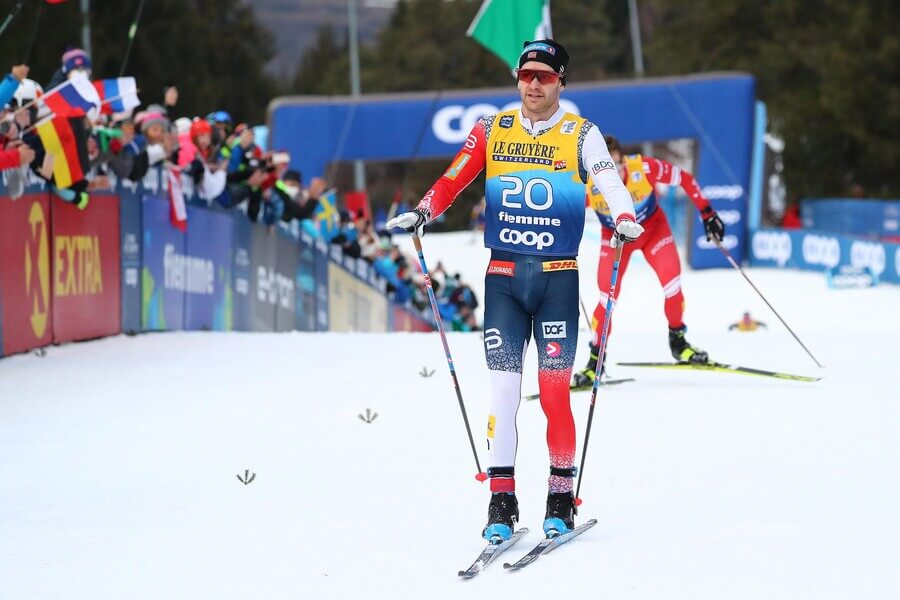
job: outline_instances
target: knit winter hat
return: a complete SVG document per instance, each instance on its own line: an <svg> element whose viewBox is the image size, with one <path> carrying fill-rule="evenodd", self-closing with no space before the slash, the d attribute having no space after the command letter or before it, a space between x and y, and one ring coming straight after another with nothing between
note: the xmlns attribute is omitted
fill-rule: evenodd
<svg viewBox="0 0 900 600"><path fill-rule="evenodd" d="M145 133L150 126L156 124L161 125L164 131L168 131L169 125L169 119L163 114L156 112L146 112L140 122L141 133Z"/></svg>
<svg viewBox="0 0 900 600"><path fill-rule="evenodd" d="M74 69L92 70L92 65L91 60L84 50L79 48L69 48L62 56L62 71L65 75Z"/></svg>
<svg viewBox="0 0 900 600"><path fill-rule="evenodd" d="M520 69L524 63L531 61L536 61L549 65L561 78L564 85L565 83L566 69L569 61L569 55L562 45L550 39L544 39L525 43L519 58L518 65Z"/></svg>

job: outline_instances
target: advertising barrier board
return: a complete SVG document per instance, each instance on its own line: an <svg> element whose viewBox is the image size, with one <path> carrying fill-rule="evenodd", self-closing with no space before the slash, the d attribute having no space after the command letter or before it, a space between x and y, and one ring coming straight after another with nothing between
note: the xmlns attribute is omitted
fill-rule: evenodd
<svg viewBox="0 0 900 600"><path fill-rule="evenodd" d="M187 210L188 218L187 246L183 264L185 283L185 299L184 328L188 330L232 330L232 295L231 282L232 256L231 252L233 227L231 214L188 206Z"/></svg>
<svg viewBox="0 0 900 600"><path fill-rule="evenodd" d="M88 210L79 210L75 205L65 202L54 196L51 201L53 320L53 341L57 343L114 335L120 331L121 308L119 214L119 198L112 195L92 195Z"/></svg>
<svg viewBox="0 0 900 600"><path fill-rule="evenodd" d="M3 299L2 306L3 354L8 355L47 345L52 342L52 312L51 291L52 287L49 196L45 193L24 194L15 201L3 200L0 204L0 226L2 230L0 237L0 293Z"/></svg>
<svg viewBox="0 0 900 600"><path fill-rule="evenodd" d="M161 196L145 196L142 201L143 211L142 275L141 279L142 295L142 329L147 330L180 330L184 328L184 315L185 291L188 284L185 275L184 266L186 259L186 234L170 224L168 199Z"/></svg>
<svg viewBox="0 0 900 600"><path fill-rule="evenodd" d="M828 232L803 230L759 229L752 232L750 247L751 264L755 266L770 266L826 271L845 265L869 270L881 282L900 283L900 244L881 242L838 235Z"/></svg>

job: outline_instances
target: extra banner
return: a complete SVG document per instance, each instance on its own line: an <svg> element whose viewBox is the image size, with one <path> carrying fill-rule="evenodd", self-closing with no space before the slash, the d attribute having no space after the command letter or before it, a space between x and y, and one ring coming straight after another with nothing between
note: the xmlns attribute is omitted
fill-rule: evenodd
<svg viewBox="0 0 900 600"><path fill-rule="evenodd" d="M114 335L120 331L120 281L119 198L112 195L91 195L89 210L83 210L54 196L51 200L52 212L52 238L53 342L58 343Z"/></svg>
<svg viewBox="0 0 900 600"><path fill-rule="evenodd" d="M0 202L0 224L3 228L3 233L0 237L0 295L2 299L2 310L3 354L8 355L47 345L52 342L51 261L49 195L45 192L24 195L13 201L6 199Z"/></svg>

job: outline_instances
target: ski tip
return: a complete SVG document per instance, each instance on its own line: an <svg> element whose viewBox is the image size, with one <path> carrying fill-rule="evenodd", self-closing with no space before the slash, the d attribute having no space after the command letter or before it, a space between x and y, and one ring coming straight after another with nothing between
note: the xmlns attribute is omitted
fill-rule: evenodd
<svg viewBox="0 0 900 600"><path fill-rule="evenodd" d="M508 562L504 562L503 565L502 565L504 569L508 569L512 568L512 564Z"/></svg>
<svg viewBox="0 0 900 600"><path fill-rule="evenodd" d="M482 483L486 481L488 477L486 473L484 472L479 472L479 473L475 475L475 479L480 482L482 482Z"/></svg>

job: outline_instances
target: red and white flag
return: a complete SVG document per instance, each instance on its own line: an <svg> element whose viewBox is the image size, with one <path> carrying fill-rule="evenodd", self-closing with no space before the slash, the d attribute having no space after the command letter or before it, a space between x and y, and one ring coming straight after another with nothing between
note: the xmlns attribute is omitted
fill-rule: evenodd
<svg viewBox="0 0 900 600"><path fill-rule="evenodd" d="M170 207L170 221L173 226L182 231L187 231L187 212L179 173L173 169L166 169L168 181L168 192Z"/></svg>

